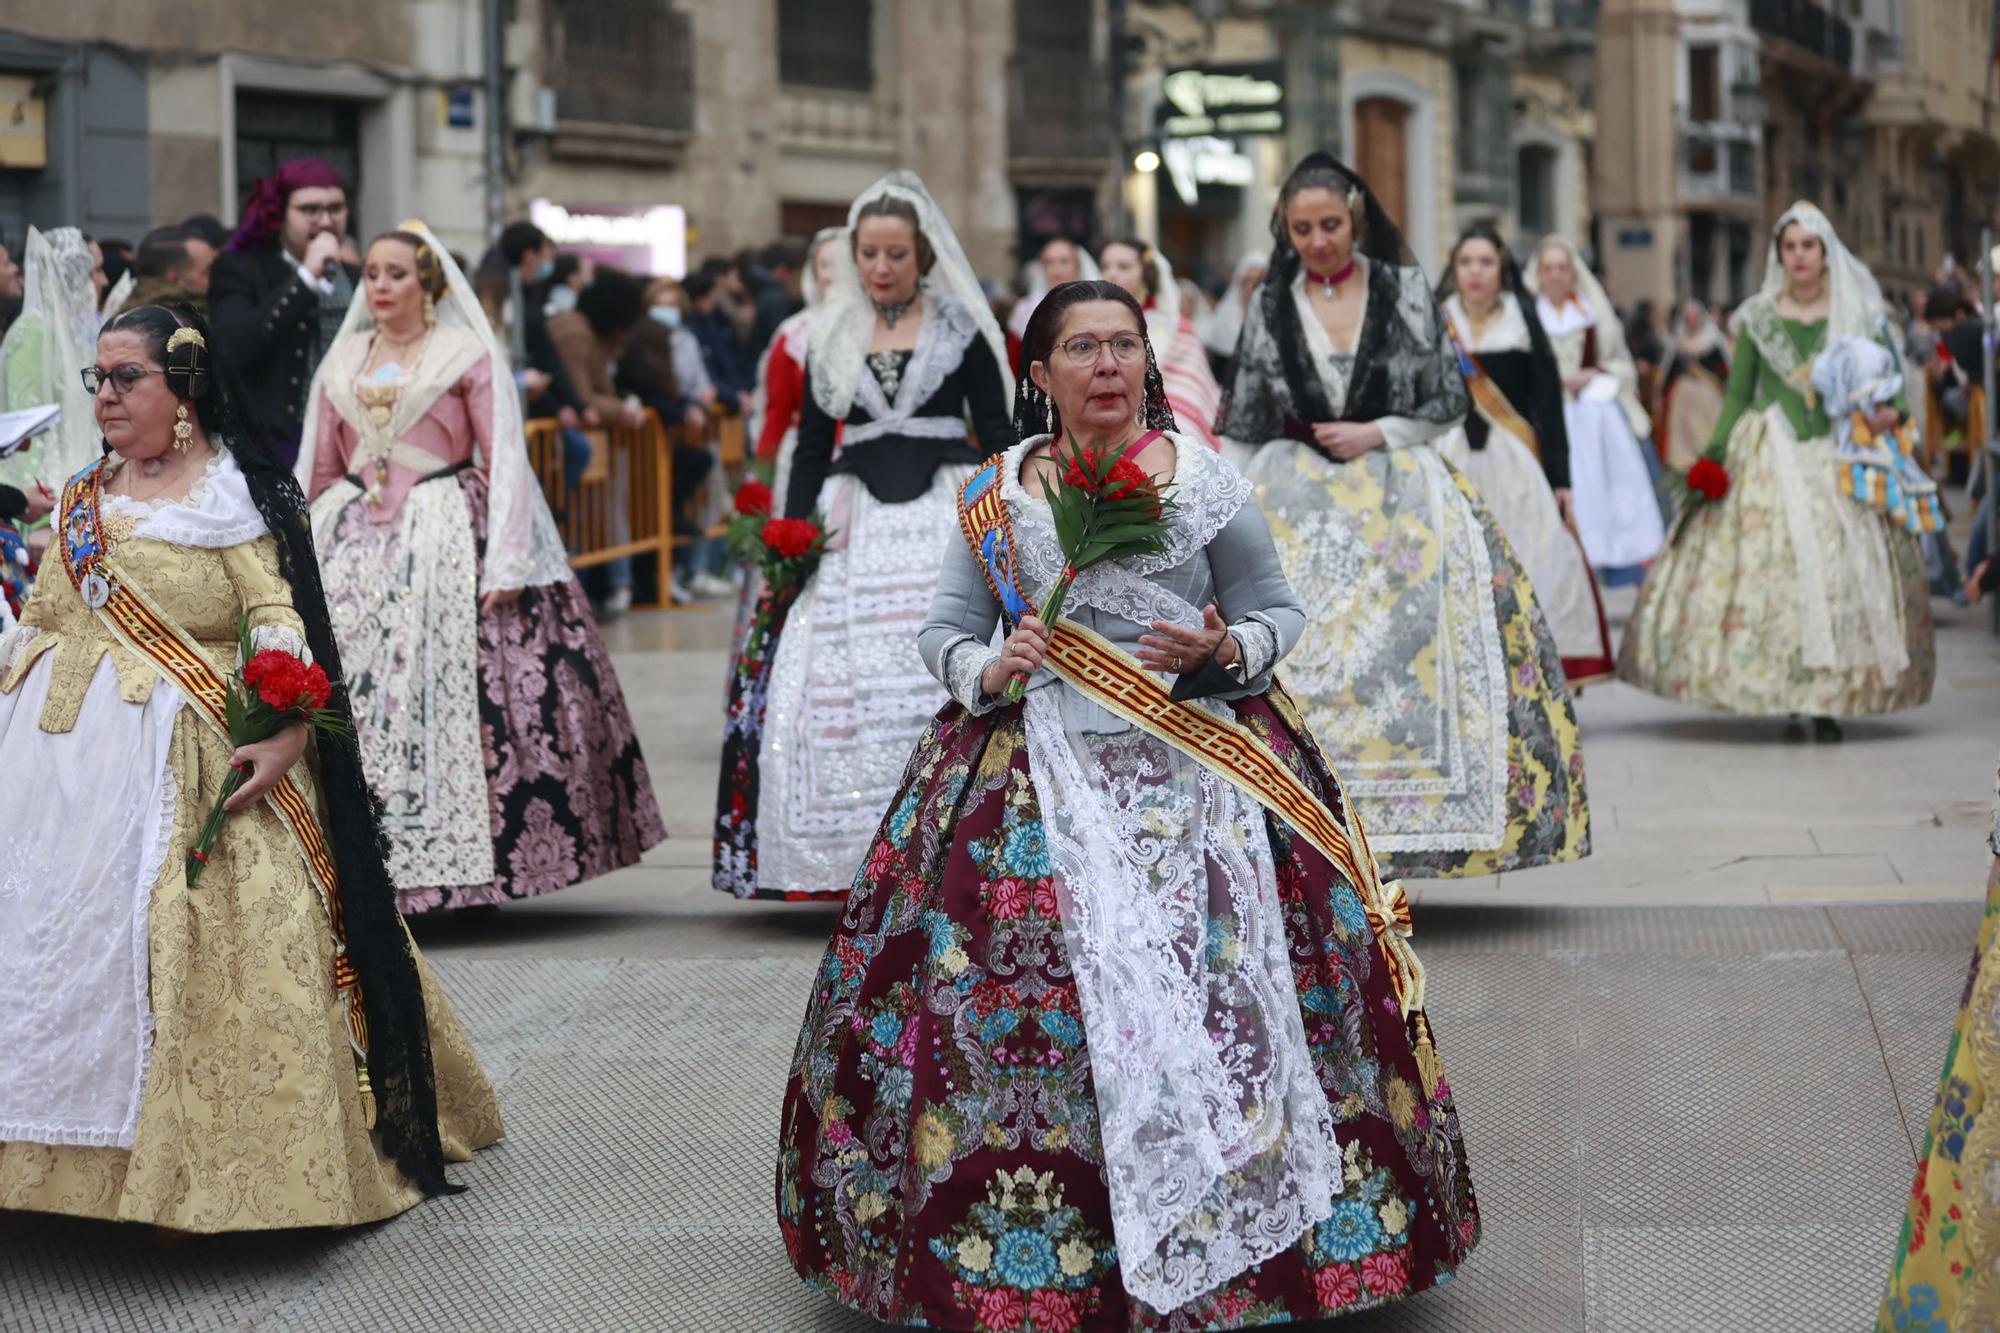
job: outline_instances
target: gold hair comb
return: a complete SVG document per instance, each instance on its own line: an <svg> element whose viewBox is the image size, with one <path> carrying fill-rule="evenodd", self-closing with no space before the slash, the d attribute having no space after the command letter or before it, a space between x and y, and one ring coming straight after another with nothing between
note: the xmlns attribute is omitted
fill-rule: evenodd
<svg viewBox="0 0 2000 1333"><path fill-rule="evenodd" d="M184 345L191 344L206 351L206 343L201 333L192 326L180 326L169 338L166 344L166 349L169 354Z"/></svg>

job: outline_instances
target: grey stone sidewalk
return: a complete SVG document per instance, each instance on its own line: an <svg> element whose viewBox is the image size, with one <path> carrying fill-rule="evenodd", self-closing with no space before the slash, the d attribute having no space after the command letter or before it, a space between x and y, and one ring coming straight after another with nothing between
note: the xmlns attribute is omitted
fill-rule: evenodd
<svg viewBox="0 0 2000 1333"><path fill-rule="evenodd" d="M1433 908L1419 923L1439 1041L1459 1099L1487 1234L1458 1282L1398 1306L1339 1322L1340 1329L1513 1330L1862 1329L1889 1259L1977 918L1971 903L1713 908ZM0 1328L121 1328L847 1330L873 1326L807 1293L789 1273L773 1219L772 1170L777 1112L797 1019L830 915L823 909L640 913L554 901L547 908L426 928L427 945L502 1094L511 1136L456 1173L471 1191L355 1234L234 1238L160 1251L147 1230L11 1215L0 1217Z"/></svg>

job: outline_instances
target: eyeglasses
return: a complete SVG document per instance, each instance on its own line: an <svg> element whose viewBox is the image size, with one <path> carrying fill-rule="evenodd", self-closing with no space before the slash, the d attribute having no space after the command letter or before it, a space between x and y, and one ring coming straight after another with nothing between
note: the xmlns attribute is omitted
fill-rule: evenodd
<svg viewBox="0 0 2000 1333"><path fill-rule="evenodd" d="M122 398L138 385L143 378L164 372L126 363L107 372L94 366L83 368L80 373L81 382L91 397L97 397L101 388L108 383L112 388L114 396Z"/></svg>
<svg viewBox="0 0 2000 1333"><path fill-rule="evenodd" d="M1108 345L1116 362L1122 365L1131 365L1144 357L1145 343L1135 335L1122 334L1105 341L1089 336L1079 336L1059 345L1059 349L1073 367L1093 366L1098 360L1102 349Z"/></svg>
<svg viewBox="0 0 2000 1333"><path fill-rule="evenodd" d="M291 205L292 209L301 213L311 220L329 219L346 215L349 206L344 202L330 204L320 203L295 203Z"/></svg>

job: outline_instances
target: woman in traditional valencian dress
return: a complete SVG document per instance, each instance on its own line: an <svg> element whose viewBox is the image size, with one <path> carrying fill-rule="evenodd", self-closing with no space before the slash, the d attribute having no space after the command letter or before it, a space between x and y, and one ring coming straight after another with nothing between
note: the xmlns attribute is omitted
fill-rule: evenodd
<svg viewBox="0 0 2000 1333"><path fill-rule="evenodd" d="M1661 463L1682 474L1706 451L1721 413L1730 368L1728 339L1700 301L1688 300L1682 304L1679 324L1663 380L1657 442Z"/></svg>
<svg viewBox="0 0 2000 1333"><path fill-rule="evenodd" d="M1159 364L1168 401L1180 429L1213 448L1220 447L1214 424L1219 411L1221 392L1193 321L1182 309L1182 294L1171 265L1155 247L1136 237L1106 243L1098 256L1104 279L1116 283L1139 301L1146 312L1149 337Z"/></svg>
<svg viewBox="0 0 2000 1333"><path fill-rule="evenodd" d="M774 489L782 495L788 481L792 453L796 445L797 427L804 401L806 352L811 326L822 296L834 277L842 229L829 227L818 232L810 242L802 285L804 307L778 325L758 367L756 403L752 416L760 423L753 453L758 463L775 473Z"/></svg>
<svg viewBox="0 0 2000 1333"><path fill-rule="evenodd" d="M1022 336L1035 309L1053 287L1077 280L1096 280L1102 275L1094 257L1079 243L1065 236L1050 236L1043 244L1035 259L1024 267L1025 293L1010 310L1005 335L1010 372L1018 372Z"/></svg>
<svg viewBox="0 0 2000 1333"><path fill-rule="evenodd" d="M1323 153L1305 159L1280 190L1270 268L1246 318L1221 424L1222 434L1255 450L1247 468L1291 581L1312 616L1286 674L1309 722L1360 811L1388 877L1474 876L1582 857L1588 851L1588 817L1576 723L1558 655L1526 576L1476 492L1439 455L1435 441L1464 420L1471 400L1433 293L1383 210L1355 175Z"/></svg>
<svg viewBox="0 0 2000 1333"><path fill-rule="evenodd" d="M73 226L28 231L23 257L23 307L0 340L0 410L13 411L56 404L63 410L56 424L0 463L0 481L30 492L39 481L53 488L96 457L100 446L89 403L80 391L78 376L93 358L100 319L92 273L96 264L91 243Z"/></svg>
<svg viewBox="0 0 2000 1333"><path fill-rule="evenodd" d="M1785 213L1773 233L1763 288L1738 311L1738 336L1725 405L1708 450L1728 475L1727 494L1684 515L1673 542L1649 573L1620 650L1619 676L1658 695L1702 707L1752 715L1811 715L1820 740L1839 739L1838 718L1888 713L1921 705L1930 698L1937 663L1927 580L1918 542L1904 519L1847 492L1851 470L1812 378L1828 352L1851 340L1874 341L1894 355L1895 341L1876 280L1841 242L1821 210L1801 201ZM1873 430L1886 431L1909 419L1906 405L1898 398L1868 411Z"/></svg>
<svg viewBox="0 0 2000 1333"><path fill-rule="evenodd" d="M358 721L369 781L381 802L400 907L407 913L481 906L547 893L630 864L666 834L616 675L530 467L512 377L468 283L442 246L418 223L372 241L361 283L340 334L314 380L297 473L312 499L314 533Z"/></svg>
<svg viewBox="0 0 2000 1333"><path fill-rule="evenodd" d="M1573 525L1567 436L1560 373L1531 301L1523 301L1519 272L1496 231L1482 223L1466 231L1454 248L1439 292L1449 333L1459 351L1474 409L1462 425L1439 439L1439 453L1471 480L1526 570L1561 657L1570 690L1611 677L1614 665L1607 624L1589 563Z"/></svg>
<svg viewBox="0 0 2000 1333"><path fill-rule="evenodd" d="M1877 1333L1992 1329L2000 1312L2000 1102L1989 1106L1989 1099L2000 1097L2000 798L1987 842L1994 855L1985 909L1895 1255L1876 1325Z"/></svg>
<svg viewBox="0 0 2000 1333"><path fill-rule="evenodd" d="M939 553L953 531L956 488L981 458L1013 444L1003 338L955 236L916 176L899 170L855 200L838 268L808 339L806 395L784 505L788 517L822 516L832 546L802 588L782 590L761 610L774 631L738 660L726 724L718 802L713 883L722 892L784 898L838 897L846 892L914 744L945 697L917 654L915 637L937 586Z"/></svg>
<svg viewBox="0 0 2000 1333"><path fill-rule="evenodd" d="M1594 568L1628 571L1654 558L1665 535L1661 505L1639 440L1650 438L1651 423L1638 397L1638 371L1625 342L1623 328L1604 290L1571 241L1554 235L1544 238L1524 273L1524 286L1537 296L1537 313L1561 367L1570 450L1572 506L1579 533Z"/></svg>
<svg viewBox="0 0 2000 1333"><path fill-rule="evenodd" d="M1216 1329L1311 1320L1416 1293L1451 1277L1477 1240L1479 1224L1454 1108L1422 1008L1422 981L1397 895L1380 882L1352 805L1272 671L1306 624L1244 477L1196 438L1175 433L1138 305L1110 282L1055 288L1027 330L1017 423L1024 440L971 479L920 646L953 698L924 737L865 857L812 992L783 1107L777 1194L780 1227L795 1267L820 1292L883 1321L948 1329ZM1053 637L1033 614L1066 562L1042 488L1061 487L1077 446L1114 454L1170 488L1175 505L1158 554L1109 560L1078 576ZM1023 701L1004 697L1016 672L1027 677Z"/></svg>
<svg viewBox="0 0 2000 1333"><path fill-rule="evenodd" d="M8 800L9 853L0 867L0 1207L138 1222L190 1233L359 1225L397 1214L447 1187L442 1167L501 1136L497 1104L462 1032L400 922L354 740L293 725L262 744L232 747L221 701L244 623L252 646L315 662L337 682L329 708L350 718L299 489L242 427L198 316L148 304L123 313L106 328L87 371L108 453L64 489L51 568L0 650L0 763L15 779ZM234 768L247 772L198 881L189 885L188 854Z"/></svg>

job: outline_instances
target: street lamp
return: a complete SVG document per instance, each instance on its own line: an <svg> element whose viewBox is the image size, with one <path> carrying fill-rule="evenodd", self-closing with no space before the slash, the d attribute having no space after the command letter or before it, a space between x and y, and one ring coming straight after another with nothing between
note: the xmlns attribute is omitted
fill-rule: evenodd
<svg viewBox="0 0 2000 1333"><path fill-rule="evenodd" d="M1148 148L1138 152L1133 159L1133 168L1142 174L1150 174L1158 170L1161 164L1160 155L1152 149Z"/></svg>

